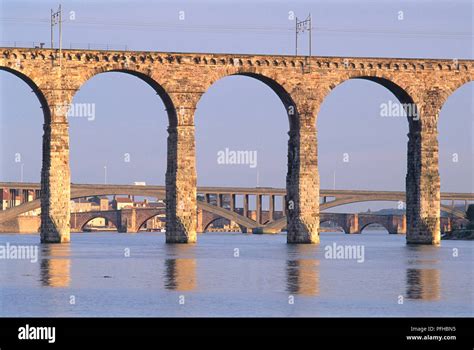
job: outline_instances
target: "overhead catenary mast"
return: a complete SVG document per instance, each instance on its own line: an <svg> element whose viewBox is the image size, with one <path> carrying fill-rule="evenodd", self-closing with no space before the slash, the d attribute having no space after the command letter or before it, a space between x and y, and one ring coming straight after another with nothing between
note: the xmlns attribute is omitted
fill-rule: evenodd
<svg viewBox="0 0 474 350"><path fill-rule="evenodd" d="M298 54L298 34L303 32L308 31L309 36L308 37L308 49L309 51L308 56L311 57L312 53L311 40L312 42L312 21L311 12L306 19L301 21L298 20L298 17L295 17L295 56L299 55Z"/></svg>
<svg viewBox="0 0 474 350"><path fill-rule="evenodd" d="M55 48L54 47L54 26L58 24L59 38L59 63L61 66L62 48L62 11L61 4L60 4L58 9L55 13L52 8L51 11L51 49Z"/></svg>

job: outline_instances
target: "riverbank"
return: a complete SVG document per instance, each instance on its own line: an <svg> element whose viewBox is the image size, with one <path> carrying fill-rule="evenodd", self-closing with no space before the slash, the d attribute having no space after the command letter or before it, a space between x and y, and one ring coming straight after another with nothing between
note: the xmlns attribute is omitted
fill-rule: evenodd
<svg viewBox="0 0 474 350"><path fill-rule="evenodd" d="M474 240L474 230L470 229L461 229L459 230L455 230L447 233L441 238L444 240Z"/></svg>

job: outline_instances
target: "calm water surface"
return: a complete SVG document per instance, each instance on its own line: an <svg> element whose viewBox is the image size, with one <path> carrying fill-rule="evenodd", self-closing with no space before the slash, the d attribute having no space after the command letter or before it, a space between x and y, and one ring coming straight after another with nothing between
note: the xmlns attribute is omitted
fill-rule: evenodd
<svg viewBox="0 0 474 350"><path fill-rule="evenodd" d="M246 235L238 233L208 233L199 236L197 245L166 245L164 233L121 234L117 233L88 233L72 234L72 244L40 246L38 235L0 235L0 244L32 244L39 247L39 260L35 263L23 260L0 260L0 316L470 316L474 315L473 277L474 273L474 242L460 241L443 241L440 248L425 246L412 247L405 245L405 236L369 232L359 235L346 235L342 233L321 233L321 245L286 245L286 234L272 235ZM364 261L326 259L325 246L339 245L358 245L364 247Z"/></svg>

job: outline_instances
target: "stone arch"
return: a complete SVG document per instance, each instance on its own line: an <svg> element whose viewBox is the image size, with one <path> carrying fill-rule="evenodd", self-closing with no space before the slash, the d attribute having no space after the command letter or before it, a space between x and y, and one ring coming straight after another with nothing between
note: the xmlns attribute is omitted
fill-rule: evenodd
<svg viewBox="0 0 474 350"><path fill-rule="evenodd" d="M147 221L155 217L163 214L162 209L160 212L156 212L151 215L147 216L138 223L137 224L137 228L136 232L139 232L142 227L144 226Z"/></svg>
<svg viewBox="0 0 474 350"><path fill-rule="evenodd" d="M80 230L83 231L85 226L91 221L97 218L101 218L106 219L106 220L111 222L117 230L118 231L119 230L119 226L115 218L112 217L107 215L99 214L95 214L97 215L93 215L89 216L86 218L78 225L76 226L80 227Z"/></svg>
<svg viewBox="0 0 474 350"><path fill-rule="evenodd" d="M382 220L373 220L366 223L359 227L359 233L362 233L364 229L371 225L377 224L378 225L383 226L387 233L390 233L391 228L388 227L387 223Z"/></svg>
<svg viewBox="0 0 474 350"><path fill-rule="evenodd" d="M438 100L438 89L430 90L416 82L401 75L383 71L375 72L360 71L345 75L329 84L323 91L322 99L333 89L340 84L351 79L362 79L374 82L390 91L401 103L407 115L408 126L407 159L407 169L405 180L407 211L407 242L411 243L423 241L439 243L439 177L437 165L437 140L432 131L436 121L430 103ZM422 181L429 178L429 181Z"/></svg>
<svg viewBox="0 0 474 350"><path fill-rule="evenodd" d="M208 89L219 80L232 76L242 76L252 78L269 87L276 95L285 109L288 120L288 132L289 138L287 148L287 162L286 181L288 198L295 203L296 210L288 218L288 222L294 223L287 231L296 233L289 236L288 241L294 241L293 236L298 235L299 241L308 240L310 235L313 244L317 238L316 218L308 213L314 213L317 205L314 195L308 194L316 191L316 183L307 175L308 180L302 180L299 174L301 168L305 168L306 174L311 173L311 168L314 163L310 159L312 155L306 157L301 154L308 152L305 146L315 135L313 127L302 130L301 124L306 125L305 121L310 118L308 106L312 101L309 87L302 86L285 78L276 68L268 68L265 63L258 67L258 62L256 67L231 67L225 70L218 70L209 72L209 77L204 86L203 91ZM302 192L300 183L308 182L306 193ZM300 201L300 197L306 195L312 199ZM307 167L304 163L309 163Z"/></svg>
<svg viewBox="0 0 474 350"><path fill-rule="evenodd" d="M121 66L121 64L117 63L109 67L100 67L88 72L85 76L86 77L79 82L78 90L86 84L97 75L107 73L119 73L128 74L136 77L143 81L153 88L154 90L164 103L167 113L170 127L176 126L177 122L177 112L174 104L172 99L166 90L165 86L157 81L152 75L151 71L142 72L142 71L121 67L115 67L117 66Z"/></svg>
<svg viewBox="0 0 474 350"><path fill-rule="evenodd" d="M319 219L314 214L318 212L319 205L318 201L319 181L318 176L313 176L317 172L316 165L316 154L314 150L316 143L315 110L316 94L310 83L304 85L300 80L288 79L283 72L276 68L269 68L264 62L257 60L255 66L251 68L231 67L225 70L209 71L209 77L203 90L210 87L213 83L222 78L235 75L246 76L256 79L270 87L284 105L288 119L289 125L287 153L287 165L286 182L288 202L295 208L286 219L288 229L287 242L292 243L318 243L319 239L317 231L319 224Z"/></svg>
<svg viewBox="0 0 474 350"><path fill-rule="evenodd" d="M299 121L298 114L297 104L292 97L291 93L292 93L285 82L279 82L279 78L262 73L254 70L248 71L241 68L234 72L230 73L226 72L218 75L212 80L207 82L203 91L208 91L215 83L227 77L236 76L243 76L252 78L259 81L268 87L277 95L284 106L288 116L289 126L290 130L298 126ZM199 103L201 101L202 95L198 102Z"/></svg>
<svg viewBox="0 0 474 350"><path fill-rule="evenodd" d="M191 158L192 148L195 142L189 138L190 132L189 115L192 109L182 103L183 101L187 102L190 94L182 93L178 91L171 91L170 83L174 88L175 80L171 77L162 76L162 71L146 68L141 69L126 56L120 56L114 64L103 65L87 71L79 85L82 85L96 75L110 72L128 74L138 78L148 84L159 96L164 105L168 116L167 157L165 169L166 197L167 214L170 219L167 223L167 242L179 241L179 242L195 240L195 216L191 213L195 212L195 200L192 189L195 176L193 165L183 169L178 165L183 163L183 158ZM184 182L183 178L186 179L186 188L177 184ZM169 62L173 60L173 56L168 56ZM182 148L187 148L186 152L182 152ZM175 223L170 227L171 223Z"/></svg>
<svg viewBox="0 0 474 350"><path fill-rule="evenodd" d="M439 144L439 166L440 190L452 192L466 191L472 188L472 183L469 179L474 174L472 166L465 162L461 161L456 165L451 157L455 155L461 159L469 159L472 155L472 149L470 139L472 136L472 131L470 124L474 121L468 107L462 109L462 115L455 115L455 119L447 118L453 111L463 105L464 101L470 101L472 105L472 96L470 92L474 91L474 76L461 76L460 78L447 85L445 89L441 90L442 97L439 103L436 127L437 137ZM467 100L459 97L468 93ZM462 174L466 177L458 176ZM459 181L453 180L459 178Z"/></svg>
<svg viewBox="0 0 474 350"><path fill-rule="evenodd" d="M47 100L45 96L37 84L32 78L25 74L15 69L8 67L4 66L0 66L0 71L5 71L14 75L19 78L29 86L38 99L42 108L44 117L44 123L46 124L51 121L51 113L49 105Z"/></svg>
<svg viewBox="0 0 474 350"><path fill-rule="evenodd" d="M345 223L341 223L340 221L334 218L325 218L320 220L320 225L327 222L331 222L336 224L338 225L336 228L340 229L338 230L344 233L347 233L345 227Z"/></svg>
<svg viewBox="0 0 474 350"><path fill-rule="evenodd" d="M317 106L316 116L319 111L319 108L322 104L327 96L337 87L351 80L364 80L373 82L387 89L403 104L411 104L417 108L414 96L416 96L416 90L410 86L406 86L395 79L395 77L389 76L368 71L363 71L363 72L348 74L332 82L324 89ZM417 123L413 123L412 119L408 118L410 129L417 128Z"/></svg>
<svg viewBox="0 0 474 350"><path fill-rule="evenodd" d="M443 96L440 106L440 110L443 108L450 96L451 96L457 91L464 86L470 83L474 82L474 76L463 76L462 78L453 83L449 85L447 89L441 90L440 94Z"/></svg>
<svg viewBox="0 0 474 350"><path fill-rule="evenodd" d="M225 219L229 221L230 222L234 221L223 217L215 215L217 216L213 218L205 223L204 227L203 225L202 233L208 232L207 229L215 222L220 219ZM251 230L251 228L249 228L239 223L235 222L239 227L241 232L243 233L249 231L247 230Z"/></svg>
<svg viewBox="0 0 474 350"><path fill-rule="evenodd" d="M218 216L214 218L206 223L206 224L203 228L203 233L207 232L207 230L212 224L221 219L223 219L223 217Z"/></svg>

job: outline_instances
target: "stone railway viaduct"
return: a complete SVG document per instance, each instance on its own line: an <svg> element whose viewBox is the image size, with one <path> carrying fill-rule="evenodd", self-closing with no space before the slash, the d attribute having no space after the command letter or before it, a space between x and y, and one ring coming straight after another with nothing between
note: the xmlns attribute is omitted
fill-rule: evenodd
<svg viewBox="0 0 474 350"><path fill-rule="evenodd" d="M75 94L81 86L95 75L108 72L121 72L134 75L148 83L162 99L166 107L169 119L168 154L166 177L166 241L170 243L191 243L196 241L197 207L194 112L203 93L216 81L229 75L243 75L262 81L279 96L288 113L289 127L287 185L287 243L319 243L319 185L316 120L320 105L333 88L350 79L364 79L386 87L404 106L416 106L417 114L408 116L409 130L407 148L406 201L407 209L407 243L436 245L440 243L440 181L439 177L437 127L439 113L445 101L457 88L474 79L474 60L382 58L342 57L303 57L299 56L115 51L63 50L60 57L59 49L0 48L0 69L10 72L25 81L36 94L42 106L44 115L43 158L41 181L42 199L41 242L68 242L70 238L70 187L69 140L67 112Z"/></svg>

